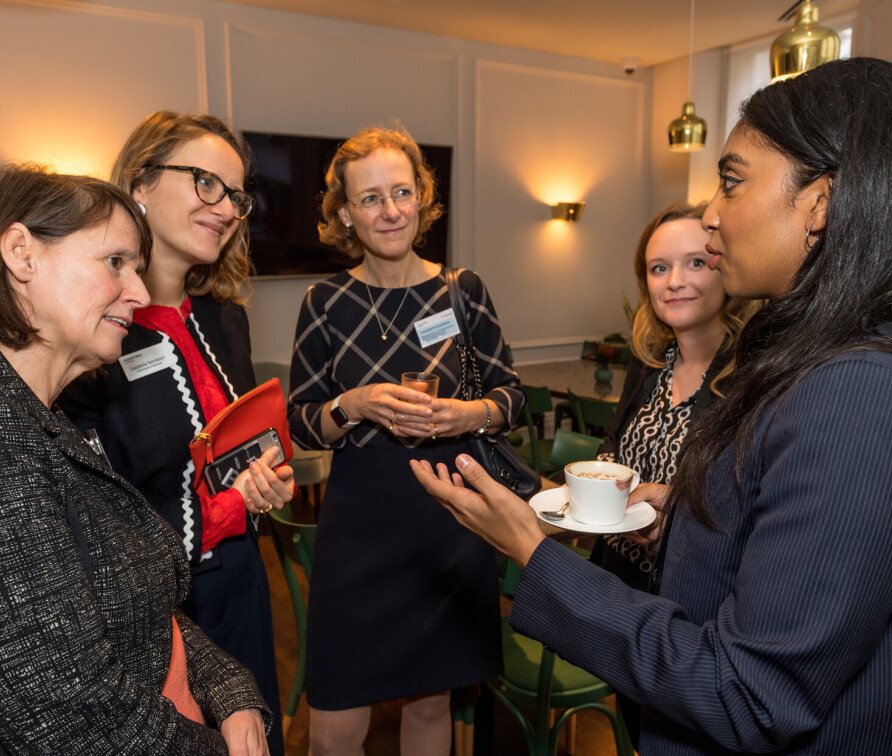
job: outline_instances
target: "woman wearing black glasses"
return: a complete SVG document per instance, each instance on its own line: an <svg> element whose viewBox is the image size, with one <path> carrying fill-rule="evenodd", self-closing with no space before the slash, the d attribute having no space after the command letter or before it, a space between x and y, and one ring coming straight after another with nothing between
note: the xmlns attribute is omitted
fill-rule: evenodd
<svg viewBox="0 0 892 756"><path fill-rule="evenodd" d="M268 455L234 480L232 487L214 495L196 491L188 443L218 411L254 386L247 316L241 304L240 289L248 275L247 219L253 199L242 189L250 158L246 144L221 121L211 116L187 116L161 111L149 116L131 135L114 165L112 180L139 202L154 236L153 259L143 278L153 304L138 312L123 346L122 358L102 374L86 376L69 388L61 402L83 432L95 431L113 468L136 486L181 535L193 571L192 590L183 610L220 646L251 669L272 711L279 715L279 697L275 666L268 583L257 543L257 515L282 506L294 491L291 470L286 466L273 470ZM271 754L283 754L281 727L274 727L269 738Z"/></svg>

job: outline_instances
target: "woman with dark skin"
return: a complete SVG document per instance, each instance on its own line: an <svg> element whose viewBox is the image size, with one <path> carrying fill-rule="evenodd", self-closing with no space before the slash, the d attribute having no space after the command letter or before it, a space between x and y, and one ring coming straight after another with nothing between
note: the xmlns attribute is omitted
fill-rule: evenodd
<svg viewBox="0 0 892 756"><path fill-rule="evenodd" d="M769 300L742 333L736 368L722 401L714 403L688 435L667 505L668 519L657 561L659 596L637 591L543 536L529 507L489 479L469 457L458 457L459 475L417 460L411 464L420 481L463 522L526 568L511 613L511 623L643 704L640 754L796 753L885 753L892 735L887 703L892 695L892 593L882 571L892 533L888 507L892 478L892 219L892 63L866 58L833 62L757 92L746 104L719 161L720 185L704 216L710 267L719 270L728 295ZM629 501L649 499L657 493L642 484ZM462 477L479 492L462 487Z"/></svg>
<svg viewBox="0 0 892 756"><path fill-rule="evenodd" d="M726 296L719 271L707 267L710 256L704 248L710 236L701 223L706 206L676 203L660 211L646 226L640 237L633 263L641 302L633 326L631 359L614 421L596 458L619 463L639 472L642 481L670 485L676 472L683 441L693 424L720 394L720 386L731 373L740 332L760 303ZM657 547L660 525L641 531L608 535L596 539L590 560L621 577L629 586L646 591ZM640 708L620 694L618 699L633 745L638 746Z"/></svg>

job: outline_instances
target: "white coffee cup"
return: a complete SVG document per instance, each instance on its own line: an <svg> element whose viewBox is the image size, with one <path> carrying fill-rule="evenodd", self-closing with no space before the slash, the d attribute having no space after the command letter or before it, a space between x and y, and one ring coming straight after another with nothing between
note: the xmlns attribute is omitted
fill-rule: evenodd
<svg viewBox="0 0 892 756"><path fill-rule="evenodd" d="M640 483L640 474L628 467L615 463L600 461L580 461L569 464L564 467L571 513L574 519L581 523L599 526L606 526L618 524L624 519L629 493Z"/></svg>

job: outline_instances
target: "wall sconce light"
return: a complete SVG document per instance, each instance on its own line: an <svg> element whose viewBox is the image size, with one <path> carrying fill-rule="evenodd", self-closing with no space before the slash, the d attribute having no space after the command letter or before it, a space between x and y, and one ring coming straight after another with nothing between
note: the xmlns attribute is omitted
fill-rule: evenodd
<svg viewBox="0 0 892 756"><path fill-rule="evenodd" d="M835 31L818 25L819 15L817 6L808 0L797 0L777 21L789 21L795 13L795 22L793 27L776 38L771 47L770 55L771 83L795 76L828 61L839 59L840 39Z"/></svg>
<svg viewBox="0 0 892 756"><path fill-rule="evenodd" d="M586 202L561 202L552 206L552 218L554 219L574 222L579 220L585 206Z"/></svg>

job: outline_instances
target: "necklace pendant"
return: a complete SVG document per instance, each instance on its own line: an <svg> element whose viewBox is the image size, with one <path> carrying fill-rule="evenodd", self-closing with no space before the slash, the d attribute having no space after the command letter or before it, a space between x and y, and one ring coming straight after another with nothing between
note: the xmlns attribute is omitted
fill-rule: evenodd
<svg viewBox="0 0 892 756"><path fill-rule="evenodd" d="M386 333L382 333L381 336L381 340L384 342L388 341Z"/></svg>

